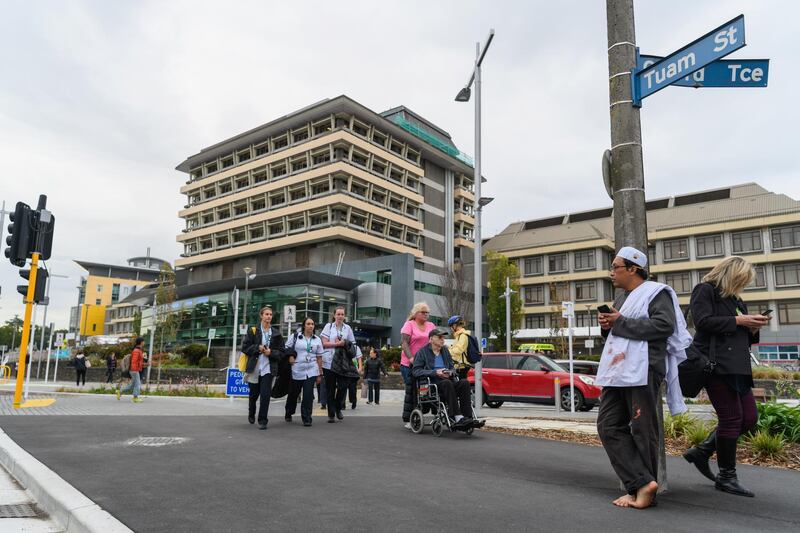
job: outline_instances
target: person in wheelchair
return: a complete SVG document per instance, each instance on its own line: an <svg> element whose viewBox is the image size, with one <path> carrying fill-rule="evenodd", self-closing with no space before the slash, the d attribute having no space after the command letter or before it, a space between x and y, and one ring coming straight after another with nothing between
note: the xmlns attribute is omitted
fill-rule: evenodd
<svg viewBox="0 0 800 533"><path fill-rule="evenodd" d="M437 387L441 401L445 404L448 414L455 422L455 427L467 427L473 425L470 386L468 380L459 380L455 372L453 360L445 344L445 334L442 330L434 329L429 334L429 343L415 354L412 370L412 374L416 379L428 377Z"/></svg>

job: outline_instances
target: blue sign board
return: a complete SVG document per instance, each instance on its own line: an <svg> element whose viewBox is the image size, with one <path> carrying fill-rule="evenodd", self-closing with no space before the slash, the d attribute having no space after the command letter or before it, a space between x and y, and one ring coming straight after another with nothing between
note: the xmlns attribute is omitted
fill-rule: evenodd
<svg viewBox="0 0 800 533"><path fill-rule="evenodd" d="M69 348L65 349L56 350L54 353L55 358L60 359L69 359L71 354L71 352Z"/></svg>
<svg viewBox="0 0 800 533"><path fill-rule="evenodd" d="M227 368L226 393L227 396L249 396L249 385L244 378L244 373L234 368Z"/></svg>
<svg viewBox="0 0 800 533"><path fill-rule="evenodd" d="M634 106L641 106L641 100L650 95L692 74L698 70L716 61L745 46L744 14L735 18L648 67L640 71L633 70L632 89L632 98Z"/></svg>
<svg viewBox="0 0 800 533"><path fill-rule="evenodd" d="M673 83L674 86L697 88L705 87L716 88L740 88L766 87L768 83L769 59L743 59L741 60L717 60L696 71L692 74ZM659 56L647 55L639 55L637 59L637 71L642 70L664 58Z"/></svg>
<svg viewBox="0 0 800 533"><path fill-rule="evenodd" d="M487 338L483 337L482 339L481 337L481 347L484 351L486 349L488 345Z"/></svg>

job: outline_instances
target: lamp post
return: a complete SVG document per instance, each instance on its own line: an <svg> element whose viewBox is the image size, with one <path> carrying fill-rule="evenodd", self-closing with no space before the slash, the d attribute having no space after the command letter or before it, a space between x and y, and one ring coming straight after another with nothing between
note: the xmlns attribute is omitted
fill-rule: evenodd
<svg viewBox="0 0 800 533"><path fill-rule="evenodd" d="M506 291L499 297L505 298L506 302L506 351L511 353L511 302L510 302L512 294L515 294L519 291L511 290L510 285L510 279L511 278L507 277L506 282Z"/></svg>
<svg viewBox="0 0 800 533"><path fill-rule="evenodd" d="M256 275L251 273L253 269L250 267L244 267L243 270L245 273L244 305L243 314L243 323L246 329L249 324L248 321L248 288L249 280L254 279ZM238 327L238 324L235 326Z"/></svg>
<svg viewBox="0 0 800 533"><path fill-rule="evenodd" d="M51 282L51 278L57 277L60 278L68 278L68 276L50 273L46 283L46 292L45 297L43 319L40 343L40 354L37 363L37 379L39 379L41 362L41 353L44 347L45 334L47 321L47 312L49 305L49 291ZM46 367L49 365L49 355L48 355Z"/></svg>
<svg viewBox="0 0 800 533"><path fill-rule="evenodd" d="M471 85L475 85L475 150L474 171L475 196L476 207L475 212L475 228L474 232L475 244L474 261L475 265L474 272L474 332L477 337L482 337L482 269L481 214L483 205L481 201L481 65L487 51L494 37L494 29L490 29L486 43L482 49L480 43L476 43L476 57L474 66L467 84L460 90L455 99L459 102L468 102L471 95ZM475 370L475 414L479 415L482 402L482 362L477 362Z"/></svg>

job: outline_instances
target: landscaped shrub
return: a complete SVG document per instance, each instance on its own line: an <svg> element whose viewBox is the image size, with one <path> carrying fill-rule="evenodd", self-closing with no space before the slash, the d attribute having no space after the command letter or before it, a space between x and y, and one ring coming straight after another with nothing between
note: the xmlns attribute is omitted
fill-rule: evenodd
<svg viewBox="0 0 800 533"><path fill-rule="evenodd" d="M215 362L213 358L205 356L204 356L199 360L198 365L200 368L215 368Z"/></svg>
<svg viewBox="0 0 800 533"><path fill-rule="evenodd" d="M792 374L792 373L780 368L760 365L753 368L752 371L753 379L790 379Z"/></svg>
<svg viewBox="0 0 800 533"><path fill-rule="evenodd" d="M392 370L398 370L400 362L401 354L401 347L392 347L391 348L387 348L380 351L383 361L387 371Z"/></svg>
<svg viewBox="0 0 800 533"><path fill-rule="evenodd" d="M788 442L800 442L800 406L792 407L774 402L758 403L757 406L759 414L757 429L772 435L782 435Z"/></svg>
<svg viewBox="0 0 800 533"><path fill-rule="evenodd" d="M205 345L196 343L194 344L190 344L183 347L178 351L190 364L195 365L199 364L200 359L206 356L207 348Z"/></svg>
<svg viewBox="0 0 800 533"><path fill-rule="evenodd" d="M785 440L782 434L771 434L767 431L763 430L759 430L753 434L747 439L752 448L754 454L759 457L766 459L770 459L777 460L783 458L785 451Z"/></svg>

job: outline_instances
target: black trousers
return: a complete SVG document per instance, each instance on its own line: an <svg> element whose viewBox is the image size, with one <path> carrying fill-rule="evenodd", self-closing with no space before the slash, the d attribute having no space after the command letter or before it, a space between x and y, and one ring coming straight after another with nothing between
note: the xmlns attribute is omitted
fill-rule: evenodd
<svg viewBox="0 0 800 533"><path fill-rule="evenodd" d="M603 387L597 421L598 433L613 468L629 494L635 494L639 488L657 479L657 471L659 440L662 429L658 422L657 411L662 377L650 372L647 385L636 387Z"/></svg>
<svg viewBox="0 0 800 533"><path fill-rule="evenodd" d="M368 402L372 402L374 397L374 402L379 405L380 401L380 385L381 387L380 381L375 381L369 380L367 381L368 387Z"/></svg>
<svg viewBox="0 0 800 533"><path fill-rule="evenodd" d="M445 404L447 408L449 416L453 417L462 414L471 418L472 413L471 408L471 392L469 382L465 380L454 381L450 379L437 379L433 381L437 386L440 398Z"/></svg>
<svg viewBox="0 0 800 533"><path fill-rule="evenodd" d="M113 383L113 381L114 369L110 368L108 368L106 372L106 376L107 378L106 383Z"/></svg>
<svg viewBox="0 0 800 533"><path fill-rule="evenodd" d="M357 384L360 378L354 378L346 377L341 379L340 385L343 391L340 397L340 409L345 409L347 396L351 405L355 408L357 401ZM338 393L336 397L339 397Z"/></svg>
<svg viewBox="0 0 800 533"><path fill-rule="evenodd" d="M323 373L324 391L325 397L322 403L326 404L328 417L333 419L337 410L338 401L336 400L338 387L338 384L341 378L335 373L332 370L323 368Z"/></svg>
<svg viewBox="0 0 800 533"><path fill-rule="evenodd" d="M258 420L259 424L264 424L268 423L268 416L273 378L272 374L268 373L259 377L259 383L249 383L248 413L250 417L256 416L256 404L259 403Z"/></svg>
<svg viewBox="0 0 800 533"><path fill-rule="evenodd" d="M312 419L312 412L314 396L314 388L316 381L316 375L305 379L297 380L293 379L290 391L287 398L285 414L288 416L294 415L296 411L297 401L302 391L301 414L301 418L304 423L311 423Z"/></svg>
<svg viewBox="0 0 800 533"><path fill-rule="evenodd" d="M85 369L76 369L76 385L81 385L81 380L85 386L85 383L86 376L87 370Z"/></svg>

